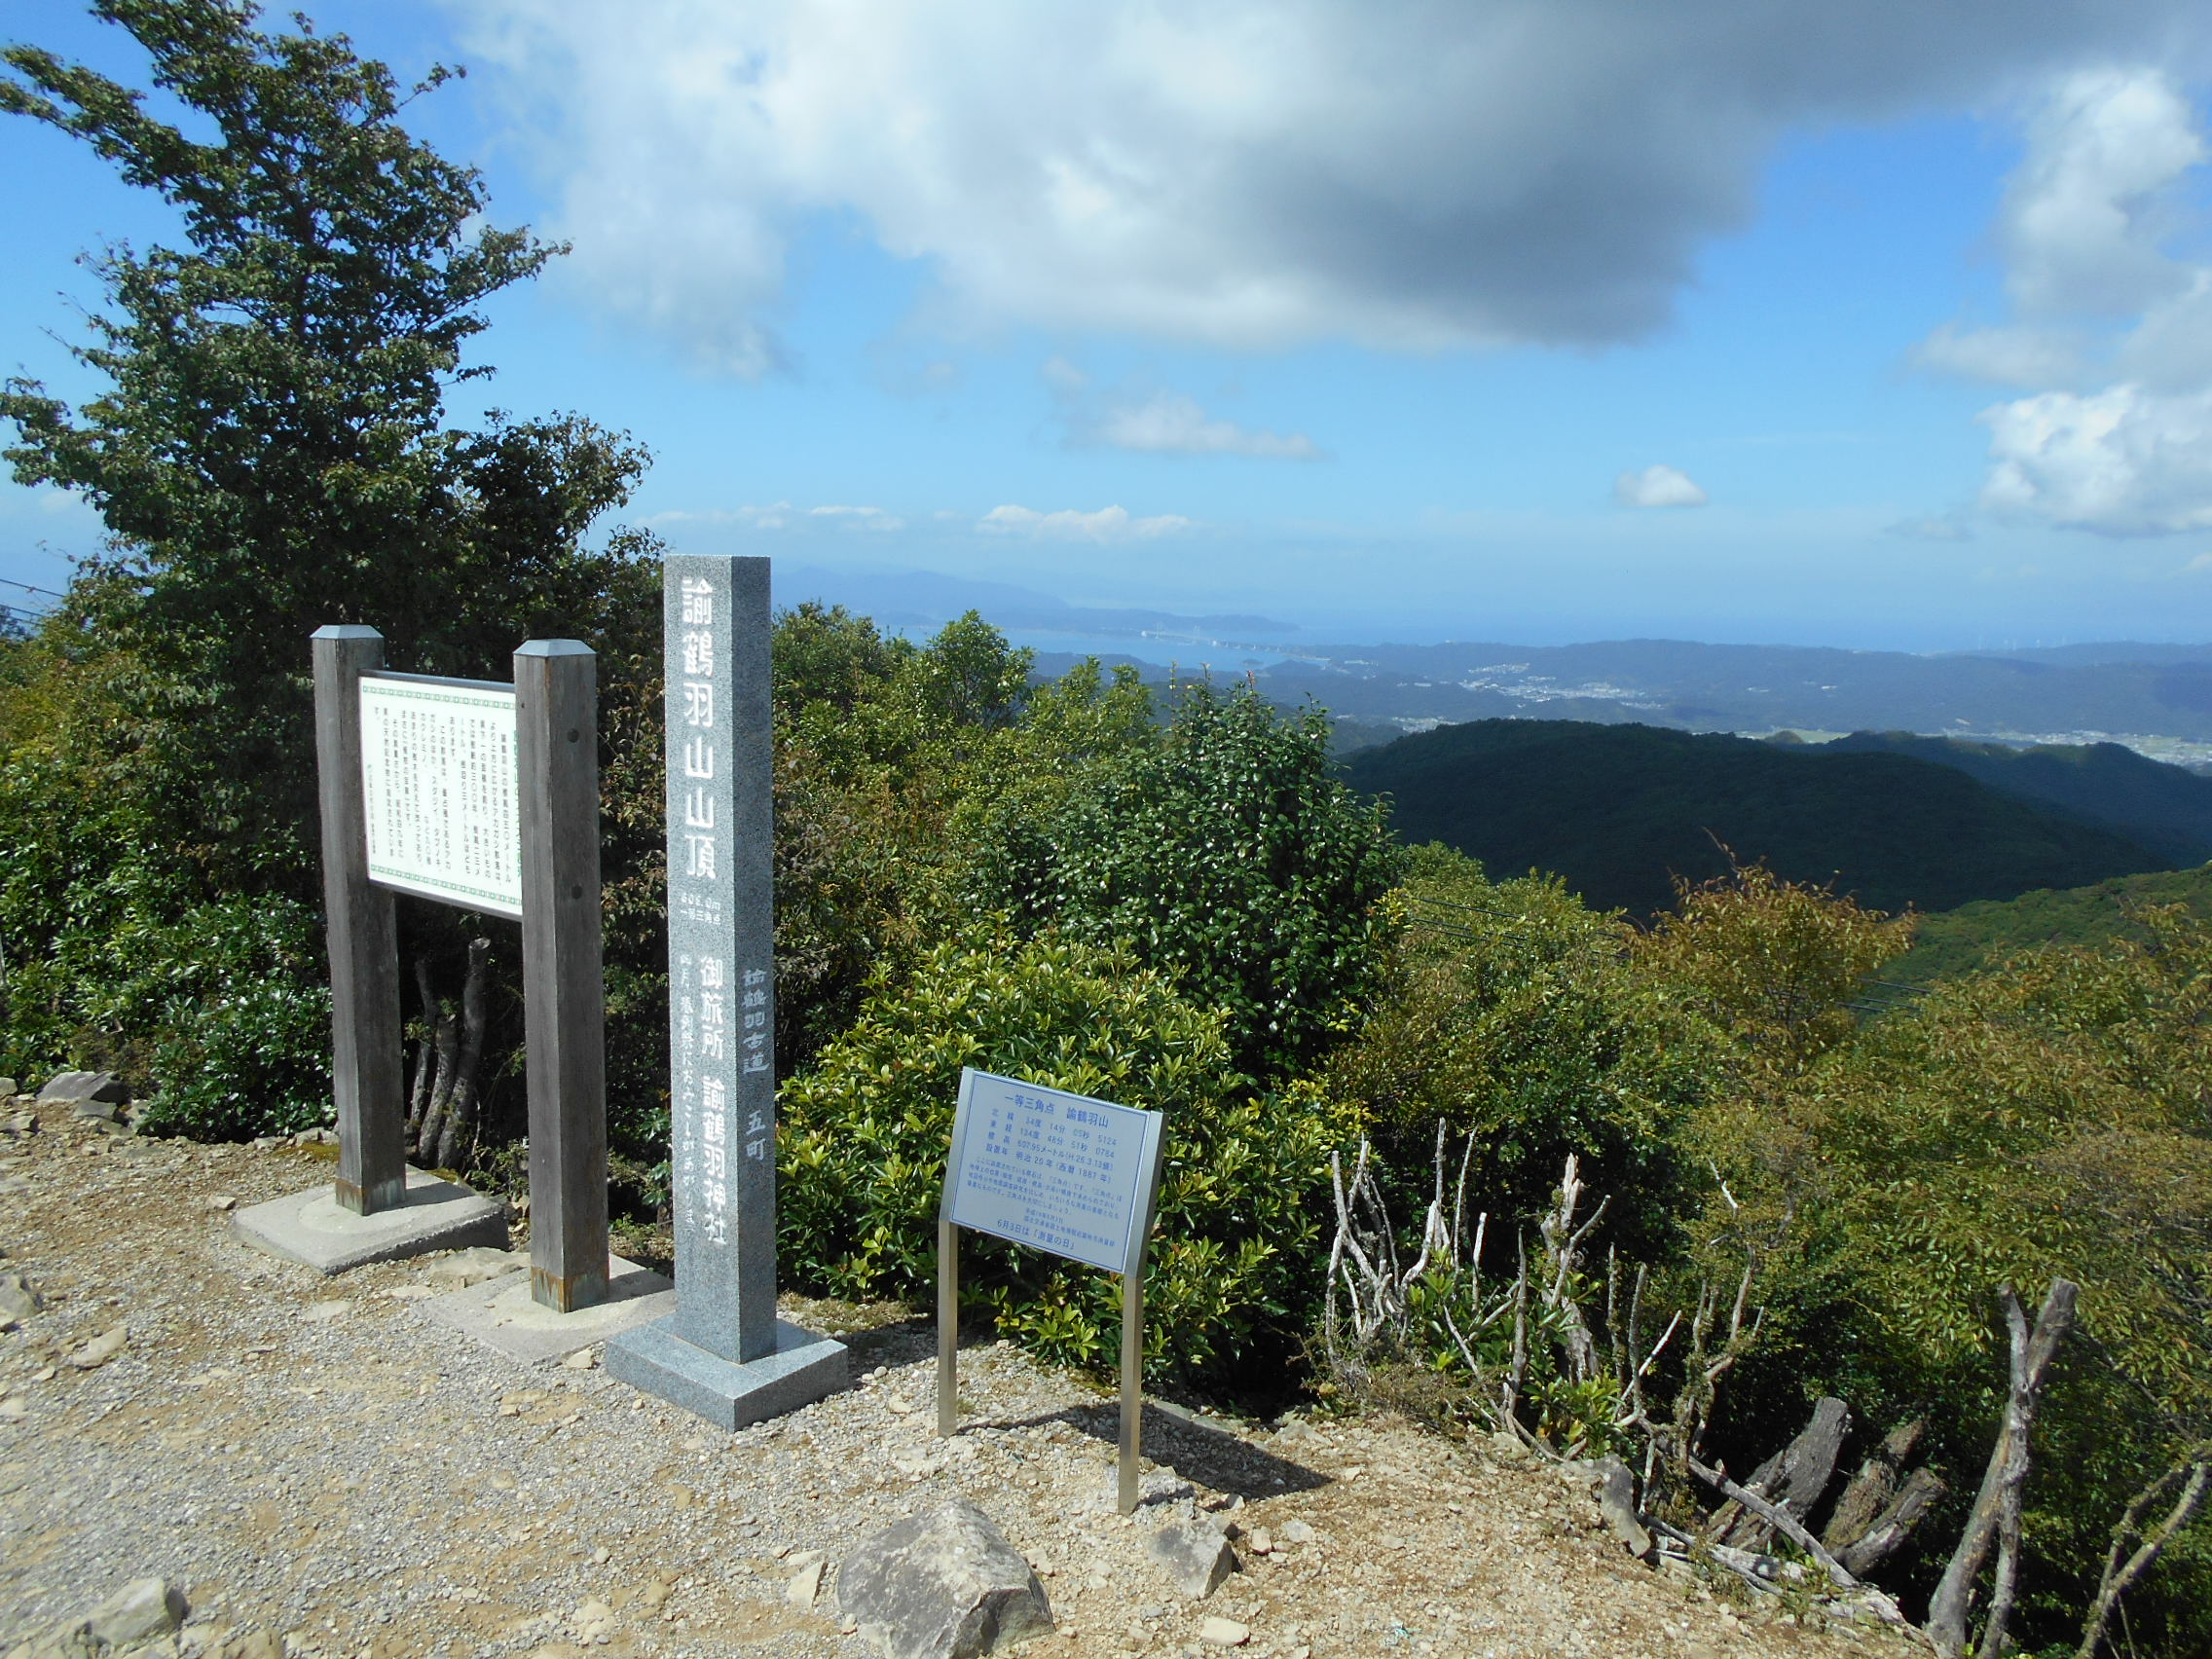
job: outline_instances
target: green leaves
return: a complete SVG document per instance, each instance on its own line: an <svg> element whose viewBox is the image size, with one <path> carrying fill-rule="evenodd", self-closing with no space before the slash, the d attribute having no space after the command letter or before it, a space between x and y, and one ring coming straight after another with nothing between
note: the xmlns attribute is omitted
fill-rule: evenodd
<svg viewBox="0 0 2212 1659"><path fill-rule="evenodd" d="M1220 1014L1195 1008L1127 952L1052 939L931 949L904 989L871 996L857 1022L783 1090L779 1217L786 1268L852 1297L919 1295L935 1280L935 1224L961 1067L969 1065L1166 1114L1166 1163L1147 1287L1147 1367L1187 1375L1228 1365L1289 1340L1288 1314L1304 1309L1315 1289L1308 1264L1319 1238L1313 1198L1325 1177L1327 1152L1350 1126L1310 1088L1256 1097L1232 1063ZM983 1237L967 1242L967 1282L1008 1334L1058 1361L1103 1367L1119 1338L1118 1286L1111 1276Z"/></svg>

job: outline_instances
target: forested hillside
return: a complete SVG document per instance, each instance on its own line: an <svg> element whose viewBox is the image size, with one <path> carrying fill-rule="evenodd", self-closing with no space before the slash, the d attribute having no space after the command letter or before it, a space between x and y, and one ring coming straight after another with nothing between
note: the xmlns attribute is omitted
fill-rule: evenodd
<svg viewBox="0 0 2212 1659"><path fill-rule="evenodd" d="M1894 732L1856 732L1823 746L1824 753L1896 754L1954 767L2004 793L2038 801L2083 821L2109 829L2183 866L2212 860L2212 778L2152 759L2117 744L2014 746Z"/></svg>
<svg viewBox="0 0 2212 1659"><path fill-rule="evenodd" d="M1958 770L1906 755L1847 753L1641 726L1564 721L1485 720L1445 727L1348 756L1344 773L1356 788L1388 797L1398 830L1410 841L1441 840L1499 871L1553 870L1595 906L1653 915L1671 903L1676 877L1699 882L1727 872L1730 858L1763 861L1791 879L1827 883L1878 908L1933 910L2161 867L2169 861L2135 840L1998 792Z"/></svg>
<svg viewBox="0 0 2212 1659"><path fill-rule="evenodd" d="M1886 969L1886 977L1904 983L1921 983L1995 966L2010 956L2050 946L2102 948L2120 940L2142 941L2152 937L2142 913L2148 906L2182 905L2195 915L2212 922L2212 866L2118 877L2076 889L2032 891L2009 901L1981 901L1919 919L1912 950Z"/></svg>

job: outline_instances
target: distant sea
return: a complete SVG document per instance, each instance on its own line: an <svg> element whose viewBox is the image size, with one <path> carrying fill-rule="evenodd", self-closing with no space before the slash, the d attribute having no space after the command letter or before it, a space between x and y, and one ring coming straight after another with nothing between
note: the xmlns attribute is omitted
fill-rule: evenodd
<svg viewBox="0 0 2212 1659"><path fill-rule="evenodd" d="M1216 673L1270 666L1286 659L1281 650L1250 649L1191 637L1149 637L1081 633L1018 627L1002 629L1011 644L1043 652L1097 656L1104 659L1127 658L1163 668L1174 666L1194 672L1208 664ZM936 628L913 626L898 630L920 643L935 634Z"/></svg>

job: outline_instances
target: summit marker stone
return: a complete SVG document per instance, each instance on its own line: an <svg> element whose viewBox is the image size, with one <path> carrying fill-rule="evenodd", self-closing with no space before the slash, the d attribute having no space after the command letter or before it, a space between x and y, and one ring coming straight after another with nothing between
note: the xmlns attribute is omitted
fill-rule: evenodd
<svg viewBox="0 0 2212 1659"><path fill-rule="evenodd" d="M845 1384L845 1347L776 1317L772 745L768 559L676 555L664 567L671 1115L677 1305L674 1316L610 1340L603 1361L609 1375L731 1429L794 1409Z"/></svg>

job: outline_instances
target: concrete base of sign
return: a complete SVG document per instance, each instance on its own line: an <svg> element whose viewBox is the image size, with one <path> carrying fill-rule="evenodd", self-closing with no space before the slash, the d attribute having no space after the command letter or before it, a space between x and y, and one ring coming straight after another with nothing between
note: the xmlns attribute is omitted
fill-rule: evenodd
<svg viewBox="0 0 2212 1659"><path fill-rule="evenodd" d="M328 1184L234 1212L233 1225L240 1238L276 1255L332 1274L370 1263L405 1258L431 1251L480 1245L504 1248L508 1236L503 1205L459 1184L408 1167L404 1201L399 1207L364 1216L340 1207Z"/></svg>
<svg viewBox="0 0 2212 1659"><path fill-rule="evenodd" d="M778 1319L776 1352L746 1364L733 1363L676 1335L665 1322L630 1330L608 1346L603 1363L610 1376L678 1406L720 1427L731 1430L785 1414L849 1385L848 1352L844 1345Z"/></svg>
<svg viewBox="0 0 2212 1659"><path fill-rule="evenodd" d="M644 1324L670 1316L676 1306L671 1280L623 1258L610 1256L608 1298L598 1304L564 1314L542 1307L532 1298L530 1271L515 1272L423 1303L423 1311L433 1320L462 1332L516 1362L527 1365L551 1362Z"/></svg>

